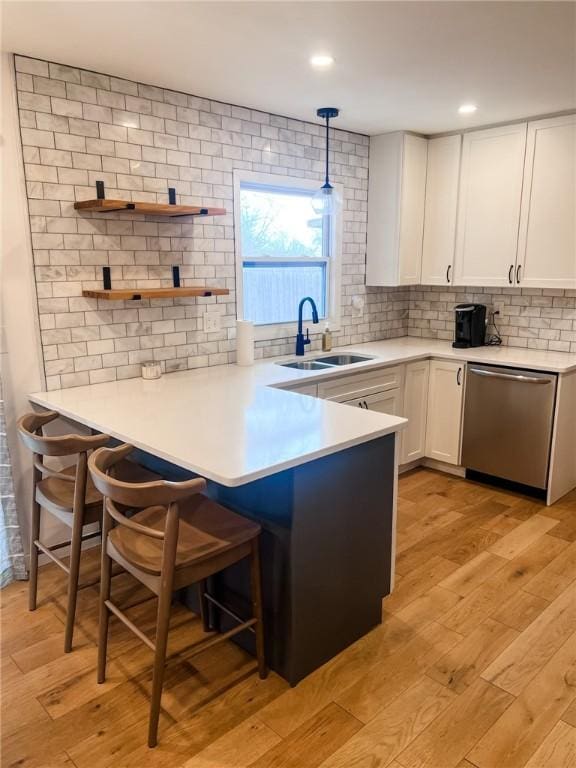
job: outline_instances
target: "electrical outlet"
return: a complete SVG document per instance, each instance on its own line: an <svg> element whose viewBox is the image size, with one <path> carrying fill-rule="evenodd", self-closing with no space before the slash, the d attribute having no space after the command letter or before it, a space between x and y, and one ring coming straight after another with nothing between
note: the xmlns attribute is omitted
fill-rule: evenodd
<svg viewBox="0 0 576 768"><path fill-rule="evenodd" d="M203 318L204 320L203 326L206 333L217 332L221 330L221 316L218 314L209 312L204 314Z"/></svg>

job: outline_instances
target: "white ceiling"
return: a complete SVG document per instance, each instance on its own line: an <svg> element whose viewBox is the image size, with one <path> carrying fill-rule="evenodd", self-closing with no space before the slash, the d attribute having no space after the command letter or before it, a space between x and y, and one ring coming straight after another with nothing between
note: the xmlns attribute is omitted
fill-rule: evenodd
<svg viewBox="0 0 576 768"><path fill-rule="evenodd" d="M338 106L343 111L335 126L371 134L401 129L435 133L576 108L576 4L572 2L290 2L133 2L96 0L92 2L2 2L4 49L306 120L314 120L317 106ZM329 72L314 72L307 61L313 53L332 53L336 63ZM479 104L475 115L459 116L457 106L469 102Z"/></svg>

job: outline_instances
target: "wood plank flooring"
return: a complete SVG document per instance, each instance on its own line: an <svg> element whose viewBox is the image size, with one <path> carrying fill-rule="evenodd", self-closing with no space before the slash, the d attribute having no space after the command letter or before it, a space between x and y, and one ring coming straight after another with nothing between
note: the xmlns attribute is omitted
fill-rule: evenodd
<svg viewBox="0 0 576 768"><path fill-rule="evenodd" d="M274 673L264 682L255 677L255 661L231 643L190 660L186 646L203 636L199 620L179 606L174 609L158 748L149 751L145 745L151 677L151 653L117 621L111 620L109 673L105 685L96 684L97 589L89 588L80 592L74 652L62 654L66 578L53 564L40 569L40 605L34 614L27 611L27 583L14 583L1 592L2 765L6 768L249 768L576 768L576 491L549 508L533 500L421 468L400 478L396 590L383 604L383 624L292 689ZM114 598L128 607L133 620L151 634L156 601L125 574L114 579ZM92 549L83 560L86 581L98 572L98 552Z"/></svg>

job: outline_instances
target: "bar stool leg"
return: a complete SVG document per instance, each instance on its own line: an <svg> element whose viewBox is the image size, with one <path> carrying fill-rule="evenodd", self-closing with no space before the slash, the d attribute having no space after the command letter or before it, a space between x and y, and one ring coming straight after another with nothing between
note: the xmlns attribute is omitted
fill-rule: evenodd
<svg viewBox="0 0 576 768"><path fill-rule="evenodd" d="M254 539L251 544L251 588L253 615L257 620L254 630L255 630L256 648L259 676L261 679L265 679L268 673L265 656L262 601L261 576L260 562L259 543L258 539Z"/></svg>
<svg viewBox="0 0 576 768"><path fill-rule="evenodd" d="M87 479L87 456L86 452L80 452L78 457L74 490L73 513L71 548L69 571L68 592L68 602L66 619L64 653L71 653L76 609L83 527L84 521L86 483Z"/></svg>
<svg viewBox="0 0 576 768"><path fill-rule="evenodd" d="M200 610L204 632L210 632L209 602L205 596L207 590L207 580L201 580L198 585L198 595Z"/></svg>
<svg viewBox="0 0 576 768"><path fill-rule="evenodd" d="M101 557L100 611L99 618L98 661L97 682L102 684L105 680L107 655L107 647L109 623L110 614L105 602L110 599L111 591L111 582L112 560L108 555L106 549L108 534L110 527L110 519L106 512L104 512L104 519L101 527L102 533L101 544L102 548Z"/></svg>
<svg viewBox="0 0 576 768"><path fill-rule="evenodd" d="M30 540L30 562L29 585L29 611L36 611L37 603L38 567L38 559L39 553L34 541L39 540L40 534L40 520L41 508L35 498L32 505L32 514ZM35 486L33 491L35 494Z"/></svg>
<svg viewBox="0 0 576 768"><path fill-rule="evenodd" d="M150 714L148 740L148 746L154 748L157 744L157 739L165 666L169 628L172 592L169 584L164 585L159 596L155 650Z"/></svg>
<svg viewBox="0 0 576 768"><path fill-rule="evenodd" d="M82 514L75 514L74 518L71 544L69 580L68 581L68 597L66 618L64 652L67 653L71 652L72 646L78 589L83 523Z"/></svg>
<svg viewBox="0 0 576 768"><path fill-rule="evenodd" d="M36 488L38 483L42 478L42 474L37 465L42 461L42 457L37 454L33 454L34 463L33 468L32 495L32 511L30 541L30 562L29 585L29 611L35 611L37 603L38 563L39 552L34 542L40 539L41 506L36 499Z"/></svg>

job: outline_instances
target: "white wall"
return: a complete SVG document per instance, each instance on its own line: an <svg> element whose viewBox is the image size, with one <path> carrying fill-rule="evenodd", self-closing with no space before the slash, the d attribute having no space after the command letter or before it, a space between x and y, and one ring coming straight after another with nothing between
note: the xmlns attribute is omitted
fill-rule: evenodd
<svg viewBox="0 0 576 768"><path fill-rule="evenodd" d="M15 421L19 415L30 409L26 394L44 388L44 375L40 349L38 320L26 192L20 142L12 55L1 52L1 84L0 99L1 129L0 152L1 174L0 202L1 216L0 287L0 369L6 406L7 438L13 465L13 476L16 501L22 524L24 545L27 549L28 520L31 503L31 471L30 456L21 445L15 431Z"/></svg>

